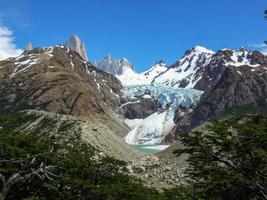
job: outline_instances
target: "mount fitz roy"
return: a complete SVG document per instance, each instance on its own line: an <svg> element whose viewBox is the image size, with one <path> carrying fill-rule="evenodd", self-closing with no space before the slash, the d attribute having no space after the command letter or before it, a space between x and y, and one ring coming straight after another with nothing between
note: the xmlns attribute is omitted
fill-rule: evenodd
<svg viewBox="0 0 267 200"><path fill-rule="evenodd" d="M28 109L41 110L58 114L72 115L76 117L85 118L98 126L91 129L97 132L102 127L113 135L115 144L121 139L131 144L145 144L170 143L177 139L181 133L187 132L232 107L252 104L266 108L267 80L267 57L258 51L249 51L243 48L237 50L223 49L215 52L199 46L185 52L184 56L168 67L162 60L158 62L145 72L136 73L132 64L126 58L114 59L110 56L106 56L102 61L91 64L88 59L84 45L76 34L63 46L58 45L46 48L28 48L21 56L0 61L0 104L2 113L10 113ZM120 143L121 148L119 151L131 152L127 146ZM107 143L108 148L114 148L112 144Z"/></svg>

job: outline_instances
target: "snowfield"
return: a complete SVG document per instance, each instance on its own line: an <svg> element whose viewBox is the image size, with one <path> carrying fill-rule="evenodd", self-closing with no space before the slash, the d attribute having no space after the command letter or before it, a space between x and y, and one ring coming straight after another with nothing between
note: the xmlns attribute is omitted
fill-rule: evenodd
<svg viewBox="0 0 267 200"><path fill-rule="evenodd" d="M119 75L116 76L122 83L124 86L149 84L151 84L155 77L164 72L168 69L165 63L161 61L157 63L148 70L142 73L137 73L132 70L133 69L128 67L124 68L123 69L123 73Z"/></svg>

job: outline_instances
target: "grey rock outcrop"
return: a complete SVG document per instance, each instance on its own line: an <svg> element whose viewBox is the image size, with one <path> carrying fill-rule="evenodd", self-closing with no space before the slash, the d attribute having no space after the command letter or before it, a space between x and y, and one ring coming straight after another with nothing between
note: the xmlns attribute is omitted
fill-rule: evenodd
<svg viewBox="0 0 267 200"><path fill-rule="evenodd" d="M95 61L94 63L94 67L95 66L103 71L110 73L114 75L120 75L124 73L125 71L130 69L130 70L134 71L134 67L133 66L128 60L124 58L120 59L114 59L110 56L112 55L107 55L109 56L105 56L102 61L98 62Z"/></svg>
<svg viewBox="0 0 267 200"><path fill-rule="evenodd" d="M120 108L120 112L128 119L143 119L156 112L161 110L162 106L159 101L155 99L148 94L144 94L146 95L142 95L135 99L131 101L124 103Z"/></svg>
<svg viewBox="0 0 267 200"><path fill-rule="evenodd" d="M77 37L79 36L75 34L73 35L72 35L68 42L64 45L70 48L72 50L78 53L83 59L88 61L88 59L86 51L85 44L82 42L81 41L79 37Z"/></svg>
<svg viewBox="0 0 267 200"><path fill-rule="evenodd" d="M25 48L26 51L29 51L33 49L32 44L33 43L28 43L26 47Z"/></svg>

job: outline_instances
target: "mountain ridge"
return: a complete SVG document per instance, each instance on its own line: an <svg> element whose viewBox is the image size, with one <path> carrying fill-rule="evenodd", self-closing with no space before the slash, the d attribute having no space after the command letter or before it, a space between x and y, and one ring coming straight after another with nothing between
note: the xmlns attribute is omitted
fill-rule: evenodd
<svg viewBox="0 0 267 200"><path fill-rule="evenodd" d="M265 76L267 71L267 61L266 56L257 51L252 51L241 48L236 50L226 49L219 50L215 52L200 46L195 47L186 51L184 55L172 65L168 66L163 62L159 62L146 71L138 74L134 72L122 74L116 77L121 81L124 88L128 88L126 94L130 91L134 93L139 92L139 96L148 93L150 95L156 91L165 92L158 89L161 85L175 89L183 88L187 89L191 88L205 92L199 100L196 105L188 105L184 108L181 108L180 105L173 104L172 99L175 95L170 93L172 97L162 94L169 102L168 106L174 107L177 109L173 117L175 124L173 128L166 137L165 142L172 142L182 133L187 132L217 115L219 113L232 106L254 103L265 98L264 96L267 92L265 88L266 84L266 80ZM150 121L149 117L156 116L152 119L159 124L170 123L170 120L165 121L160 120L156 112L143 119L130 119L135 121L125 121L131 126L135 128L135 132L131 131L131 139L127 139L128 143L133 138L139 138L134 141L141 140L139 134L141 133L146 140L152 135L158 137L163 135L155 131L150 133L145 131L152 128L145 128ZM127 110L124 112L129 112L139 105L137 101L133 96L133 99L127 103ZM132 126L139 120L136 127ZM161 126L157 127L160 131ZM144 86L144 90L140 89Z"/></svg>
<svg viewBox="0 0 267 200"><path fill-rule="evenodd" d="M47 48L36 48L30 51L26 51L17 58L9 59L0 62L0 92L1 96L0 100L1 110L2 113L10 113L19 111L25 109L32 109L43 110L55 113L72 115L80 117L92 117L107 124L112 129L119 133L127 132L128 128L124 125L116 115L116 107L120 107L120 98L122 86L119 80L111 74L104 72L95 67L83 59L79 54L65 46L55 46Z"/></svg>
<svg viewBox="0 0 267 200"><path fill-rule="evenodd" d="M189 131L193 128L215 117L220 113L234 106L239 106L251 104L257 105L260 104L267 105L267 57L258 51L248 51L244 49L236 50L236 51L227 49L225 50L221 50L216 52L210 62L205 68L202 79L196 84L195 88L204 91L203 95L201 97L199 102L192 112L187 113L181 118L177 118L175 127L169 134L166 139L166 141L172 141L181 134Z"/></svg>
<svg viewBox="0 0 267 200"><path fill-rule="evenodd" d="M65 46L57 46L47 48L37 48L26 51L19 57L8 59L0 62L0 91L3 96L0 100L1 110L5 112L11 112L23 109L39 109L62 114L68 114L77 116L98 118L102 123L106 123L122 137L126 137L134 123L137 132L131 132L131 135L143 132L139 137L134 136L136 142L145 140L159 141L167 132L163 134L157 130L173 130L166 136L166 141L172 141L182 132L187 131L214 116L218 113L232 106L256 102L260 99L264 99L266 81L267 59L262 53L255 51L249 51L243 48L236 50L225 49L214 52L203 47L197 46L185 52L184 56L168 67L162 60L158 62L145 72L136 73L132 64L126 59L114 59L110 56L106 56L103 63L95 66L81 57L80 53ZM152 120L158 121L158 126L153 132L147 131L152 129L146 125ZM99 67L109 70L115 67L116 76L102 71ZM193 91L180 91L184 94L177 94L179 88L189 89L193 88L204 93ZM163 105L163 109L157 109L157 100ZM151 100L144 100L136 98L143 95ZM123 102L123 98L129 93L127 100ZM165 77L169 78L168 82L163 81ZM187 105L182 110L180 105ZM145 107L142 112L140 105ZM123 111L119 110L123 104ZM188 104L197 104L193 106Z"/></svg>

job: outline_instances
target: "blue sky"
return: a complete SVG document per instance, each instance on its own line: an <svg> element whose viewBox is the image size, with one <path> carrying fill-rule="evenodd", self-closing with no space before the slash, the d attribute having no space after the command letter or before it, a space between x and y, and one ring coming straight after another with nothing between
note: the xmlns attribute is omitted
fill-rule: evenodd
<svg viewBox="0 0 267 200"><path fill-rule="evenodd" d="M266 0L46 0L42 1L36 0L0 0L0 26L6 26L12 31L15 38L14 42L18 48L23 48L28 42L32 42L34 47L45 46L56 44L63 44L73 33L77 33L87 46L87 53L90 60L101 60L105 55L110 54L114 57L125 57L133 63L137 71L142 71L148 68L157 61L162 59L168 64L175 62L186 50L198 45L204 46L213 50L224 48L238 48L242 46L249 48L253 48L257 45L261 45L264 40L267 40L267 20L264 19L263 14L264 9L267 9L267 4Z"/></svg>

